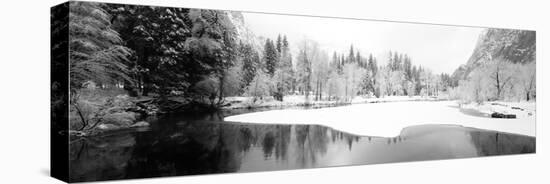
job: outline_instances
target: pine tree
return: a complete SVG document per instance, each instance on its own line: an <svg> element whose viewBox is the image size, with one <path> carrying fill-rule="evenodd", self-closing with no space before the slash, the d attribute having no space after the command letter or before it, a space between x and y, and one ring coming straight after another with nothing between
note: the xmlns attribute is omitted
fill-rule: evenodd
<svg viewBox="0 0 550 184"><path fill-rule="evenodd" d="M271 76L273 76L275 72L277 65L277 59L278 61L277 54L278 56L277 51L272 40L268 39L267 38L264 48L264 60L266 72L268 74Z"/></svg>
<svg viewBox="0 0 550 184"><path fill-rule="evenodd" d="M276 48L278 53L280 54L282 51L283 43L282 45L281 35L279 34L276 41Z"/></svg>
<svg viewBox="0 0 550 184"><path fill-rule="evenodd" d="M353 45L352 46L351 44L349 53L348 58L346 64L349 63L355 63L356 61L354 52Z"/></svg>
<svg viewBox="0 0 550 184"><path fill-rule="evenodd" d="M204 79L216 75L223 78L226 70L233 66L237 48L235 29L227 15L223 11L144 6L109 4L109 11L113 16L112 21L115 22L122 37L127 46L136 51L136 69L139 75L143 95L147 95L149 91L153 90L159 94L163 95L175 90L190 93L183 93L191 96L193 91L189 88Z"/></svg>
<svg viewBox="0 0 550 184"><path fill-rule="evenodd" d="M389 51L388 60L387 67L388 69L393 70L394 64L394 59L392 51Z"/></svg>
<svg viewBox="0 0 550 184"><path fill-rule="evenodd" d="M335 52L333 52L333 54L331 64L331 68L334 70L338 70L339 61L338 54Z"/></svg>
<svg viewBox="0 0 550 184"><path fill-rule="evenodd" d="M407 80L412 81L412 75L411 66L411 62L410 58L406 55L404 57L403 65L403 69L405 73L406 79Z"/></svg>
<svg viewBox="0 0 550 184"><path fill-rule="evenodd" d="M69 38L68 42L69 48L69 57L70 97L71 110L74 108L80 118L81 127L75 128L79 131L92 129L98 125L101 121L95 118L93 123L91 116L99 116L99 114L85 114L81 106L80 96L78 92L85 82L92 81L99 83L114 83L118 80L122 80L131 85L135 81L130 75L130 70L127 65L129 62L129 56L133 53L130 49L122 45L122 40L117 32L113 29L110 21L111 17L101 6L99 3L85 2L70 2L69 7Z"/></svg>
<svg viewBox="0 0 550 184"><path fill-rule="evenodd" d="M240 55L242 58L243 66L242 64L243 78L243 86L248 86L250 83L254 78L257 73L257 69L260 68L260 59L258 54L254 49L252 45L246 44L241 44L240 49Z"/></svg>
<svg viewBox="0 0 550 184"><path fill-rule="evenodd" d="M284 40L281 40L279 35L277 46L281 45L280 46L281 52L279 53L278 64L276 67L276 70L272 79L274 83L276 89L273 95L276 100L282 101L284 96L287 92L292 90L294 83L294 75L292 63L292 56L290 52L290 48L288 47L288 43L285 36Z"/></svg>
<svg viewBox="0 0 550 184"><path fill-rule="evenodd" d="M289 48L289 44L286 36L285 34L283 38L282 44L284 48Z"/></svg>
<svg viewBox="0 0 550 184"><path fill-rule="evenodd" d="M359 67L364 68L365 66L363 62L359 51L356 51L356 55L355 59L358 64Z"/></svg>
<svg viewBox="0 0 550 184"><path fill-rule="evenodd" d="M346 58L344 54L341 54L340 59L341 60L339 64L339 74L342 74L343 72L343 66L344 66L346 62Z"/></svg>
<svg viewBox="0 0 550 184"><path fill-rule="evenodd" d="M130 68L128 68L129 58L132 52L130 49L122 45L122 40L117 32L113 29L110 21L111 17L98 3L86 2L70 2L69 22L70 20L69 29L69 46L71 88L80 88L84 82L91 80L100 83L110 83L120 79L129 82L134 81L130 74Z"/></svg>

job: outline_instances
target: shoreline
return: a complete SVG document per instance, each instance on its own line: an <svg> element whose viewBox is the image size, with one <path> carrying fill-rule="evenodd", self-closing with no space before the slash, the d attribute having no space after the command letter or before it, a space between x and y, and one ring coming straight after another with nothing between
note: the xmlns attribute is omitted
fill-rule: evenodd
<svg viewBox="0 0 550 184"><path fill-rule="evenodd" d="M270 108L273 107L289 108L296 107L318 107L322 108L327 107L334 107L351 105L358 104L382 103L397 102L422 101L449 101L449 99L441 99L434 97L408 96L390 96L379 98L365 98L359 96L348 102L338 101L326 101L321 100L317 101L311 100L309 101L302 99L298 101L276 101L272 99L269 99L258 104L250 104L250 97L226 97L230 105L225 106L220 108L222 110L245 109ZM300 96L289 96L292 97L302 97Z"/></svg>
<svg viewBox="0 0 550 184"><path fill-rule="evenodd" d="M525 114L519 114L517 119L503 119L469 115L461 111L461 107L456 106L456 101L419 101L409 102L399 101L401 102L387 103L357 104L346 106L323 108L307 110L297 110L293 109L258 112L244 114L225 117L225 121L229 121L262 124L318 124L331 127L338 130L360 135L366 135L388 137L397 136L403 127L426 124L449 124L462 126L530 136L536 136L535 122L536 113L532 112L522 112ZM527 113L533 113L528 116Z"/></svg>

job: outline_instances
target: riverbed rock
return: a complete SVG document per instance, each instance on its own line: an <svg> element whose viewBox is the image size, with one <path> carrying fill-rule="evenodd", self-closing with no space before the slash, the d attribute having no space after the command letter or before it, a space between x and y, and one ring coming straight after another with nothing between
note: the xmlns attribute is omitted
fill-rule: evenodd
<svg viewBox="0 0 550 184"><path fill-rule="evenodd" d="M116 113L108 114L103 117L103 123L106 124L111 124L116 125L122 127L128 127L134 123L138 117L138 114L133 112L118 112Z"/></svg>
<svg viewBox="0 0 550 184"><path fill-rule="evenodd" d="M144 121L140 121L134 124L130 126L132 127L146 127L150 125L148 122Z"/></svg>
<svg viewBox="0 0 550 184"><path fill-rule="evenodd" d="M128 95L118 95L118 96L110 98L108 98L105 102L104 106L106 107L105 111L107 112L105 113L115 113L127 111L128 109L135 108L136 106L136 104L132 101Z"/></svg>
<svg viewBox="0 0 550 184"><path fill-rule="evenodd" d="M97 128L101 130L115 130L120 128L119 126L111 124L100 124L102 125L98 125Z"/></svg>
<svg viewBox="0 0 550 184"><path fill-rule="evenodd" d="M83 132L84 131L69 130L68 132L70 136L75 136L80 137L87 136L87 133Z"/></svg>

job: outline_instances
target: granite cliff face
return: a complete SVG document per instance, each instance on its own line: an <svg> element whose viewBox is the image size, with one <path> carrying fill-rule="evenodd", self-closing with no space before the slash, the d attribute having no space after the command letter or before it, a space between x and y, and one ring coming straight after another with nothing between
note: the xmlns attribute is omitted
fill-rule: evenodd
<svg viewBox="0 0 550 184"><path fill-rule="evenodd" d="M536 48L536 35L535 31L489 28L482 32L479 38L476 46L472 54L467 63L456 69L452 76L456 80L465 79L473 69L492 59L507 60L513 63L518 63L525 64L531 62L535 62Z"/></svg>
<svg viewBox="0 0 550 184"><path fill-rule="evenodd" d="M238 36L238 40L243 43L252 45L259 54L261 54L263 50L263 47L262 40L254 34L250 28L246 25L244 18L241 12L237 11L226 11L228 17L231 21L232 22Z"/></svg>

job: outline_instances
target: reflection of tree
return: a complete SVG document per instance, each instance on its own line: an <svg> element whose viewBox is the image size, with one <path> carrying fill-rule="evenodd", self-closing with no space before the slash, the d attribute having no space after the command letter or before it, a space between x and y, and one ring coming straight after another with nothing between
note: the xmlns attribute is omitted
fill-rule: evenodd
<svg viewBox="0 0 550 184"><path fill-rule="evenodd" d="M296 152L297 156L297 161L303 166L307 165L306 164L306 150L307 150L305 145L306 143L307 137L309 133L309 125L305 125L303 126L297 126L295 127L295 131L296 135L295 135L297 143L297 148Z"/></svg>
<svg viewBox="0 0 550 184"><path fill-rule="evenodd" d="M268 132L264 137L264 138L262 142L262 147L264 155L264 158L268 158L272 156L271 155L273 151L275 144L275 138L272 132Z"/></svg>
<svg viewBox="0 0 550 184"><path fill-rule="evenodd" d="M287 159L288 149L291 137L291 125L277 125L277 134L276 139L277 139L276 143L275 152L276 159L286 160Z"/></svg>
<svg viewBox="0 0 550 184"><path fill-rule="evenodd" d="M174 175L187 175L230 172L236 172L240 167L240 153L242 147L240 143L241 131L240 127L233 125L217 123L213 123L205 121L199 121L175 129L165 132L161 135L157 134L140 134L137 139L139 143L134 152L133 152L135 159L128 164L127 175L128 178L135 178Z"/></svg>
<svg viewBox="0 0 550 184"><path fill-rule="evenodd" d="M213 112L215 113L210 113L206 116L208 116L208 120L211 121L223 121L223 113L221 112Z"/></svg>
<svg viewBox="0 0 550 184"><path fill-rule="evenodd" d="M340 132L326 127L311 125L261 125L222 123L218 121L208 121L208 119L216 119L216 115L203 117L207 120L194 121L168 120L175 123L165 125L159 124L153 131L115 135L113 139L102 139L96 142L89 140L71 146L71 168L78 168L79 173L75 173L75 177L82 178L91 181L100 179L137 178L163 176L186 175L214 173L236 172L240 169L242 157L258 152L250 151L252 147L262 148L260 152L266 159L273 156L277 160L288 161L291 156L302 167L313 167L323 155L327 152L329 145L347 145L350 149L353 142L358 141L360 137Z"/></svg>
<svg viewBox="0 0 550 184"><path fill-rule="evenodd" d="M485 131L471 131L470 134L472 143L474 144L477 149L479 155L483 156L494 155L512 154L529 153L534 153L536 146L536 139L533 137L523 136L504 133L493 132Z"/></svg>
<svg viewBox="0 0 550 184"><path fill-rule="evenodd" d="M242 127L240 130L240 136L239 140L240 146L240 150L247 152L250 148L251 146L254 142L252 133L251 129L250 129L246 127Z"/></svg>
<svg viewBox="0 0 550 184"><path fill-rule="evenodd" d="M135 144L135 140L133 136L129 135L125 135L121 136L112 136L97 138L91 138L75 141L71 143L69 151L70 167L70 182L85 181L91 181L109 179L120 179L125 177L125 169L126 163L132 158L133 147ZM102 170L102 172L97 173L98 170Z"/></svg>
<svg viewBox="0 0 550 184"><path fill-rule="evenodd" d="M348 144L348 149L350 150L352 149L352 145L354 141L356 141L355 137L353 137L348 135L346 136L345 136L347 144Z"/></svg>
<svg viewBox="0 0 550 184"><path fill-rule="evenodd" d="M405 140L405 139L400 136L396 137L390 138L386 138L386 144L391 145L389 144L394 144L399 143ZM369 142L371 141L371 137L368 137Z"/></svg>
<svg viewBox="0 0 550 184"><path fill-rule="evenodd" d="M319 155L323 155L326 153L328 144L330 139L329 139L327 134L328 130L326 127L318 126L305 125L303 126L296 126L295 128L297 144L297 161L304 167L315 164Z"/></svg>

